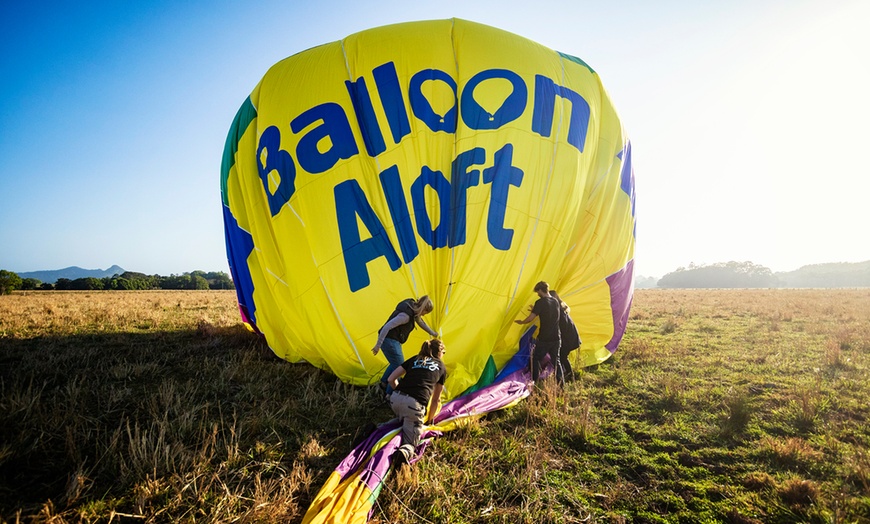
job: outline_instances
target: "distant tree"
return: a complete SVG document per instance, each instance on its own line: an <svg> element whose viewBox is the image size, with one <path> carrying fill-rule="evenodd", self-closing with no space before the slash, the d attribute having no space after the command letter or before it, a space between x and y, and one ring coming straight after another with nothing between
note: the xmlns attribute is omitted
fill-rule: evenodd
<svg viewBox="0 0 870 524"><path fill-rule="evenodd" d="M804 288L809 287L830 288L841 287L870 287L870 261L854 263L835 263L817 264L804 266L795 271L779 273L776 274L784 287Z"/></svg>
<svg viewBox="0 0 870 524"><path fill-rule="evenodd" d="M156 289L179 290L230 289L235 289L230 275L223 272L207 272L200 270L178 275L173 274L169 276L151 275L129 271L111 276L98 279L91 277L72 280L62 278L58 280L54 288L60 290L143 290Z"/></svg>
<svg viewBox="0 0 870 524"><path fill-rule="evenodd" d="M172 274L172 275L164 277L160 277L159 286L162 289L168 289L173 290L182 289L186 289L189 279L186 275L176 275Z"/></svg>
<svg viewBox="0 0 870 524"><path fill-rule="evenodd" d="M120 275L120 277L126 279L129 287L124 289L134 289L139 290L156 289L160 288L160 275L152 275L150 276L143 273L133 272L127 271Z"/></svg>
<svg viewBox="0 0 870 524"><path fill-rule="evenodd" d="M710 265L698 265L690 264L688 268L679 268L674 272L664 275L658 282L658 287L665 288L765 288L778 286L778 280L769 268L749 262L739 262L732 261L725 263L718 263Z"/></svg>
<svg viewBox="0 0 870 524"><path fill-rule="evenodd" d="M33 278L24 278L20 287L21 290L33 290L40 289L42 283L40 280Z"/></svg>
<svg viewBox="0 0 870 524"><path fill-rule="evenodd" d="M201 290L206 290L210 289L209 283L204 276L200 275L191 275L191 281L192 289Z"/></svg>
<svg viewBox="0 0 870 524"><path fill-rule="evenodd" d="M234 285L229 275L223 272L211 272L206 275L206 279L208 280L210 289L234 289Z"/></svg>
<svg viewBox="0 0 870 524"><path fill-rule="evenodd" d="M658 280L656 277L649 277L639 276L635 278L635 289L643 289L656 288Z"/></svg>
<svg viewBox="0 0 870 524"><path fill-rule="evenodd" d="M4 295L10 293L14 290L20 288L22 284L22 280L17 273L5 270L0 270L0 295Z"/></svg>
<svg viewBox="0 0 870 524"><path fill-rule="evenodd" d="M54 288L54 285L49 283L42 283L39 289L42 290L46 290L46 291L55 289Z"/></svg>
<svg viewBox="0 0 870 524"><path fill-rule="evenodd" d="M93 277L85 277L83 278L76 279L71 282L71 289L76 290L103 290L103 280Z"/></svg>
<svg viewBox="0 0 870 524"><path fill-rule="evenodd" d="M136 289L133 282L126 278L117 275L112 277L107 277L102 279L103 285L103 289L108 290L131 290Z"/></svg>

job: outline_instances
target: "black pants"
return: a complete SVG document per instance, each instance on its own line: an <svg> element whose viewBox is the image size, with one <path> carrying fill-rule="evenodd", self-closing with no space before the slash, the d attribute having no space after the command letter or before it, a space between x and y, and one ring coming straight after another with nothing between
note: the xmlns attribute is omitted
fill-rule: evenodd
<svg viewBox="0 0 870 524"><path fill-rule="evenodd" d="M557 381L560 385L564 383L564 377L559 355L560 347L560 340L559 339L548 341L537 340L535 349L531 359L532 380L537 382L540 375L542 361L548 354L550 358L550 364L554 367Z"/></svg>
<svg viewBox="0 0 870 524"><path fill-rule="evenodd" d="M560 347L560 361L562 366L562 370L566 381L573 381L575 377L569 358L570 352L575 350L579 348L573 348L567 351L564 347Z"/></svg>
<svg viewBox="0 0 870 524"><path fill-rule="evenodd" d="M573 380L573 371L572 367L568 358L568 352L565 352L564 356L560 354L560 363L562 367L563 374L568 381Z"/></svg>

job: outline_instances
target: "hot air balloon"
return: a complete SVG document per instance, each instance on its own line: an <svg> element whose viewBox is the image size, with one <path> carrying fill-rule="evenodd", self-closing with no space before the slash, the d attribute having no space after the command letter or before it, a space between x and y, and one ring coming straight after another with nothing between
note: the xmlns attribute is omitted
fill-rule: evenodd
<svg viewBox="0 0 870 524"><path fill-rule="evenodd" d="M263 335L275 354L293 363L304 361L331 372L346 382L363 385L375 383L388 363L369 351L390 311L403 299L430 295L436 307L426 320L448 344L446 396L453 399L477 383L482 375L502 368L515 354L525 329L513 323L534 300L534 283L545 279L570 307L584 344L571 357L578 366L606 361L623 337L631 300L635 230L635 200L630 144L596 72L581 60L504 31L465 20L451 19L397 24L368 30L290 56L269 69L239 109L230 129L223 156L221 186L228 257L244 322ZM408 339L411 355L428 336L418 328Z"/></svg>

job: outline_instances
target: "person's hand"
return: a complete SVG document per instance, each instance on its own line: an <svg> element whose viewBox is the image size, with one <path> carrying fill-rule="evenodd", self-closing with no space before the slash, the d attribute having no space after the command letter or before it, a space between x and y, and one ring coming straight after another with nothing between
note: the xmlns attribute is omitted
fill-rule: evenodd
<svg viewBox="0 0 870 524"><path fill-rule="evenodd" d="M376 345L372 348L372 351L373 355L377 355L378 351L380 350L380 346Z"/></svg>
<svg viewBox="0 0 870 524"><path fill-rule="evenodd" d="M514 322L520 325L524 324L523 323L523 321L521 320L515 320Z"/></svg>

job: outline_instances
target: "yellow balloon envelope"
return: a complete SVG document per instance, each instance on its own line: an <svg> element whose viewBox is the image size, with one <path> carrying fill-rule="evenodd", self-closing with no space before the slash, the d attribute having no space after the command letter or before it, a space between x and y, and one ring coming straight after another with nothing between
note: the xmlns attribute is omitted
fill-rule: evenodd
<svg viewBox="0 0 870 524"><path fill-rule="evenodd" d="M489 362L499 367L515 353L524 328L512 322L525 317L535 298L534 283L547 280L569 306L584 343L571 357L575 364L590 365L607 360L623 336L631 302L635 236L634 189L630 144L596 72L581 60L510 33L473 22L455 19L398 24L372 29L291 56L271 67L238 111L225 145L221 181L228 257L244 321L263 334L275 354L292 362L307 361L355 385L377 381L387 364L383 356L370 353L381 327L400 300L429 294L436 307L424 320L440 333L447 346L447 396L452 398L476 383ZM406 359L416 353L428 334L417 328L404 346Z"/></svg>

